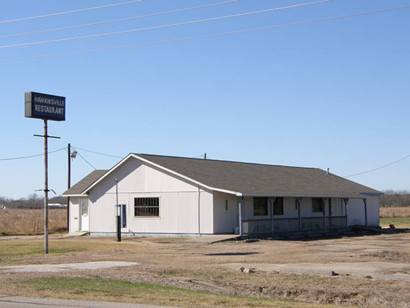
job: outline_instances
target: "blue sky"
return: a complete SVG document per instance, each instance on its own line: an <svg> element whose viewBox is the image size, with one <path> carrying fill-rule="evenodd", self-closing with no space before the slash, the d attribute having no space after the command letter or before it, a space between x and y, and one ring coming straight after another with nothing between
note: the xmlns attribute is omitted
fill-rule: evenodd
<svg viewBox="0 0 410 308"><path fill-rule="evenodd" d="M410 69L410 42L408 38L410 27L410 9L319 22L292 24L298 22L408 5L410 1L386 0L333 0L326 3L267 13L119 35L23 47L1 48L17 44L169 24L309 2L302 0L241 0L223 5L96 26L41 33L14 34L147 14L199 5L218 3L224 1L174 0L150 0L109 8L19 22L1 23L5 20L120 2L107 0L38 1L22 0L5 0L0 3L0 158L42 153L42 140L31 135L42 132L42 121L24 118L23 93L29 90L67 96L67 122L50 122L50 133L63 139L50 141L50 150L62 148L69 142L78 147L122 156L130 152L139 152L197 157L206 151L210 158L329 168L332 172L343 176L380 166L410 153L409 91ZM22 197L32 193L43 186L42 157L13 161L0 161L0 196ZM351 179L378 189L409 189L410 159L391 167ZM60 194L66 185L66 152L50 154L50 186ZM118 159L78 151L97 168L110 168ZM78 157L73 162L73 181L78 180L93 169ZM272 25L283 25L267 31L252 31L220 36L214 34Z"/></svg>

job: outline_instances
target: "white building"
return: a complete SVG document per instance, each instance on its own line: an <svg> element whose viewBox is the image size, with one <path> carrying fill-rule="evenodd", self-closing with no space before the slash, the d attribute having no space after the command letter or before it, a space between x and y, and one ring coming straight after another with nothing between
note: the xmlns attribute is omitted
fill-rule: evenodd
<svg viewBox="0 0 410 308"><path fill-rule="evenodd" d="M129 234L210 234L239 233L243 235L280 233L287 232L329 231L358 225L363 226L379 226L379 202L380 192L318 169L187 158L141 154L130 154L109 170L96 170L65 192L63 196L70 197L69 232L86 231L93 235L112 235L116 233L117 197L120 207L122 232Z"/></svg>

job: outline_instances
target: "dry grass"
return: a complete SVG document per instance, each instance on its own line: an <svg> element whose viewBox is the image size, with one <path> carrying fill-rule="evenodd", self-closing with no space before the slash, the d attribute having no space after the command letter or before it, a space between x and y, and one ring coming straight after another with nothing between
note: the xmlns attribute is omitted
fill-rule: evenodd
<svg viewBox="0 0 410 308"><path fill-rule="evenodd" d="M307 241L229 241L210 244L206 237L196 238L126 238L120 243L113 238L67 238L52 236L50 242L51 254L45 257L41 251L42 243L40 236L0 239L0 266L24 264L57 264L96 261L130 261L138 264L129 267L93 270L76 270L59 273L7 273L0 268L0 294L12 295L50 297L149 303L162 305L196 307L207 306L226 307L263 306L292 307L311 304L351 305L357 307L407 307L410 302L410 268L405 265L410 263L410 233L353 237ZM340 271L336 268L331 268L322 275L309 274L309 268L320 265L327 267L347 265L349 274L331 275L331 270ZM304 270L294 274L268 269L271 264L289 266L300 263ZM379 267L379 276L369 269L358 269L359 264L372 264ZM383 270L385 265L404 264L400 270ZM247 274L240 271L241 266L257 268L255 273ZM386 280L391 275L396 275L394 280Z"/></svg>
<svg viewBox="0 0 410 308"><path fill-rule="evenodd" d="M380 215L382 218L386 218L405 217L410 217L410 207L384 207L380 208Z"/></svg>
<svg viewBox="0 0 410 308"><path fill-rule="evenodd" d="M5 210L0 210L0 235L35 235L43 233L43 211L40 209L7 209ZM49 227L50 233L66 232L66 210L62 209L49 210Z"/></svg>

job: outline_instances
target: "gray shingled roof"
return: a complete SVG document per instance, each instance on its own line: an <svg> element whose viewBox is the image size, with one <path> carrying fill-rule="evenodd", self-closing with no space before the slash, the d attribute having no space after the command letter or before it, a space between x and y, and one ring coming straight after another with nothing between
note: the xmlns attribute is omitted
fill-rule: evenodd
<svg viewBox="0 0 410 308"><path fill-rule="evenodd" d="M359 198L369 195L378 195L382 193L373 189L332 174L317 168L307 168L262 164L215 160L211 160L144 154L134 154L153 163L182 175L212 188L239 193L245 196L258 196L333 197ZM108 172L105 170L96 170L91 173L63 194L66 195L81 194Z"/></svg>
<svg viewBox="0 0 410 308"><path fill-rule="evenodd" d="M89 174L82 179L64 193L63 195L79 195L81 194L89 187L102 177L107 171L108 170L94 170Z"/></svg>
<svg viewBox="0 0 410 308"><path fill-rule="evenodd" d="M261 164L214 160L195 159L189 158L164 156L145 154L135 154L154 163L197 181L210 187L242 193L242 195L249 196L295 196L302 197L306 196L317 197L363 197L363 194L382 194L375 190L321 170L316 168L306 168Z"/></svg>

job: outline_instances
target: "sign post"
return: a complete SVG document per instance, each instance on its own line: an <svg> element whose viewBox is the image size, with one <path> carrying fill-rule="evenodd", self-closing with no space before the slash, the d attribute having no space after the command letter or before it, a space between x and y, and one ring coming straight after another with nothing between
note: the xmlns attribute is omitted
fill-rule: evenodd
<svg viewBox="0 0 410 308"><path fill-rule="evenodd" d="M61 121L65 121L65 97L51 95L34 92L27 92L25 95L25 117L32 118L43 119L44 123L44 135L33 135L35 136L44 138L44 170L45 174L44 181L44 253L49 254L48 235L48 194L49 190L48 183L48 138L55 138L59 139L59 137L51 136L48 135L48 120Z"/></svg>

